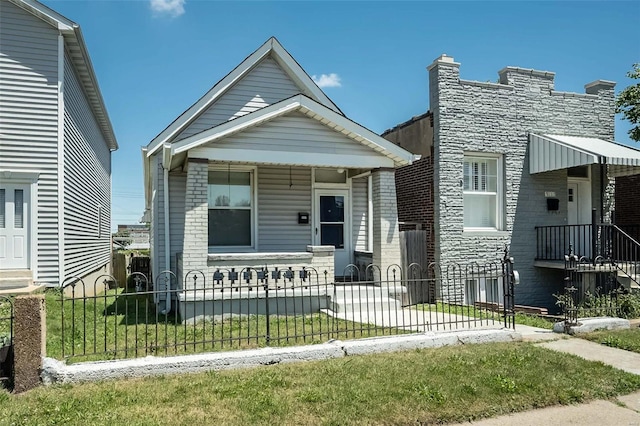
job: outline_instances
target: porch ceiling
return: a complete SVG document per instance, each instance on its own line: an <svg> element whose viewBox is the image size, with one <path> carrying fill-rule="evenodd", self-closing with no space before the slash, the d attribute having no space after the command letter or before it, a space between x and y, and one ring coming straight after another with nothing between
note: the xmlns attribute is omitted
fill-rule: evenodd
<svg viewBox="0 0 640 426"><path fill-rule="evenodd" d="M629 175L640 174L640 150L600 139L583 137L555 135L542 135L530 134L530 173L532 174L592 164L607 164L609 176L614 177Z"/></svg>

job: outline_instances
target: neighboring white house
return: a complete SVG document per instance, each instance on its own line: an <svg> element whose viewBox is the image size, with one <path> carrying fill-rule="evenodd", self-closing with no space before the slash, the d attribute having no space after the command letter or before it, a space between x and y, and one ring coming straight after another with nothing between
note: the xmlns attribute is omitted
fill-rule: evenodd
<svg viewBox="0 0 640 426"><path fill-rule="evenodd" d="M56 287L70 276L84 277L93 273L107 273L110 260L111 153L118 147L79 26L38 2L31 0L0 0L0 288L33 283Z"/></svg>
<svg viewBox="0 0 640 426"><path fill-rule="evenodd" d="M275 38L270 38L142 149L147 216L151 226L151 251L153 276L166 269L184 272L202 270L209 279L221 267L312 266L327 273L330 278L343 275L344 268L361 255L384 269L400 260L394 177L394 168L413 162L415 156L348 119L312 80Z"/></svg>

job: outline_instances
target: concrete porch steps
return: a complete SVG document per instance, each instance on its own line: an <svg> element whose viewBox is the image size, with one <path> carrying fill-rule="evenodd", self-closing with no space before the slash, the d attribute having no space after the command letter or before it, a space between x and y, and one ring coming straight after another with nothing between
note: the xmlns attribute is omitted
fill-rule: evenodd
<svg viewBox="0 0 640 426"><path fill-rule="evenodd" d="M18 290L21 290L38 286L33 286L33 275L31 270L18 269L20 270L0 270L0 291L14 293Z"/></svg>

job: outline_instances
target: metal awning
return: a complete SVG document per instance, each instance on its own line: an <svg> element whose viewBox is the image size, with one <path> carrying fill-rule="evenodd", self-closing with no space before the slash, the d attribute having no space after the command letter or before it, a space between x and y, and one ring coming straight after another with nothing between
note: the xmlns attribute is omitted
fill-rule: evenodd
<svg viewBox="0 0 640 426"><path fill-rule="evenodd" d="M530 174L538 173L592 164L608 164L608 176L613 177L640 174L640 150L616 143L595 138L555 135L542 135L530 134Z"/></svg>

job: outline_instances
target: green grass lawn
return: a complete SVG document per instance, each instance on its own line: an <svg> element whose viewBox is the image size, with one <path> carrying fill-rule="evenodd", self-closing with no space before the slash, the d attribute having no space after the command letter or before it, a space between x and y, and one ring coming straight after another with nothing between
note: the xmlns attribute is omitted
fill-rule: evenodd
<svg viewBox="0 0 640 426"><path fill-rule="evenodd" d="M458 305L439 302L435 304L425 304L417 305L417 309L421 309L432 312L465 316L482 320L500 322L504 322L504 317L501 312L497 312L475 308L469 305ZM515 313L515 323L518 324L547 329L553 329L553 322L544 318L539 316L520 313Z"/></svg>
<svg viewBox="0 0 640 426"><path fill-rule="evenodd" d="M49 292L45 294L47 323L47 356L74 362L128 358L150 355L169 355L275 346L284 346L321 343L333 339L349 339L407 333L402 330L340 320L321 313L282 316L272 315L269 320L264 315L248 315L227 317L223 319L202 321L195 324L181 323L179 318L172 315L165 316L158 312L148 296L137 294L124 294L120 288L87 300L66 298L62 304L59 292Z"/></svg>
<svg viewBox="0 0 640 426"><path fill-rule="evenodd" d="M592 332L591 333L579 334L578 337L608 346L633 352L640 353L640 328L636 327L626 330L604 330Z"/></svg>
<svg viewBox="0 0 640 426"><path fill-rule="evenodd" d="M223 424L234 425L257 424L307 425L430 424L471 420L559 404L571 404L629 393L640 389L640 377L597 363L524 343L471 345L352 357L316 362L278 365L242 370L75 385L62 385L39 388L22 395L11 395L0 390L0 424L33 425L55 424L74 425L180 425Z"/></svg>

